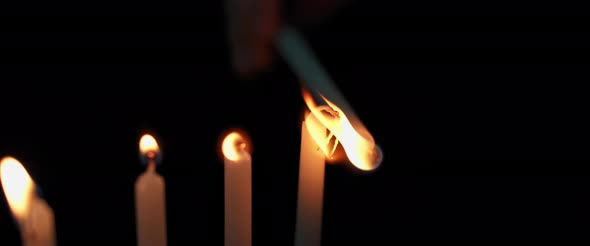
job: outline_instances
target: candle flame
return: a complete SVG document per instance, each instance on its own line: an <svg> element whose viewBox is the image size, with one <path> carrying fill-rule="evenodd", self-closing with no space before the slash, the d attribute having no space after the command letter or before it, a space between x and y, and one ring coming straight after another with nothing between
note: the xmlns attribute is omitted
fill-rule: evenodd
<svg viewBox="0 0 590 246"><path fill-rule="evenodd" d="M379 166L382 160L382 152L378 145L376 145L372 136L364 126L360 120L355 117L348 119L343 110L320 94L320 96L328 105L317 105L313 97L310 92L304 89L302 94L305 102L314 117L325 127L329 130L330 134L326 137L319 136L317 131L310 131L314 139L328 157L329 156L328 143L331 137L335 137L339 141L351 163L358 168L366 171L373 170Z"/></svg>
<svg viewBox="0 0 590 246"><path fill-rule="evenodd" d="M19 161L12 157L4 157L0 162L0 178L5 195L13 215L17 220L21 220L25 218L29 211L34 189L34 183L25 169Z"/></svg>
<svg viewBox="0 0 590 246"><path fill-rule="evenodd" d="M147 155L148 158L153 159L154 159L159 152L160 150L159 146L156 140L152 135L148 134L144 134L140 139L139 143L139 147L140 151L143 155Z"/></svg>
<svg viewBox="0 0 590 246"><path fill-rule="evenodd" d="M248 146L246 143L246 138L242 135L237 132L230 132L224 139L222 143L222 152L224 157L232 161L236 161L244 158L243 155L246 151Z"/></svg>

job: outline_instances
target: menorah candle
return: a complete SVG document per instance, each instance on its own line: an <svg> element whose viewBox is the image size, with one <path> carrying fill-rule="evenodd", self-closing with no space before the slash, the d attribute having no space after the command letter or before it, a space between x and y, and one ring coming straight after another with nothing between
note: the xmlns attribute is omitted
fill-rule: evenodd
<svg viewBox="0 0 590 246"><path fill-rule="evenodd" d="M326 155L324 154L323 147L318 144L319 140L322 136L326 137L326 128L320 124L311 113L307 113L307 115L302 123L301 130L301 136L300 159L296 219L295 238L295 246L316 246L320 245L321 237L322 213L324 184L325 162Z"/></svg>
<svg viewBox="0 0 590 246"><path fill-rule="evenodd" d="M248 152L249 146L244 136L237 132L230 132L224 139L221 146L224 159L224 167L225 229L225 246L251 246L252 206L252 166L250 153Z"/></svg>
<svg viewBox="0 0 590 246"><path fill-rule="evenodd" d="M299 176L295 241L295 246L317 246L321 245L322 214L325 166L326 157L334 161L333 154L338 144L342 145L350 162L363 171L373 170L379 166L382 160L382 153L379 147L362 136L351 125L342 111L335 105L324 98L329 105L318 106L308 91L303 90L304 100L310 110L307 114L302 125ZM333 146L329 148L331 138L335 138ZM368 134L368 130L362 133Z"/></svg>
<svg viewBox="0 0 590 246"><path fill-rule="evenodd" d="M342 94L299 33L293 27L283 26L275 39L277 48L279 52L302 83L303 98L310 112L303 125L302 130L300 169L295 245L310 246L320 245L321 237L321 206L323 198L324 160L319 149L323 150L324 155L331 157L336 147L340 144L346 154L347 159L357 168L364 171L374 170L381 164L383 156L381 150ZM310 122L315 122L329 132L329 136L320 129L316 130L310 128ZM332 137L336 139L333 147L329 151L327 145ZM317 146L315 151L310 146ZM309 132L304 132L306 127Z"/></svg>
<svg viewBox="0 0 590 246"><path fill-rule="evenodd" d="M12 157L5 157L0 162L0 177L5 195L13 216L19 227L23 246L56 246L54 212L45 201L37 195L37 187L21 163L16 159Z"/></svg>
<svg viewBox="0 0 590 246"><path fill-rule="evenodd" d="M156 139L152 135L146 134L141 137L139 144L140 157L141 162L146 165L146 169L137 179L135 185L136 226L137 242L137 246L163 246L167 245L166 212L165 207L165 183L163 177L156 172L156 166L161 162L162 154Z"/></svg>

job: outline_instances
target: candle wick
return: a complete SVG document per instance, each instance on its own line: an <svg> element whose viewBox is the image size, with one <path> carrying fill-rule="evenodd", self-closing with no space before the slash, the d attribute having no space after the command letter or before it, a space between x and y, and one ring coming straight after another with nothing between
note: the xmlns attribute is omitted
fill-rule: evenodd
<svg viewBox="0 0 590 246"><path fill-rule="evenodd" d="M149 159L148 161L148 165L146 171L147 172L151 173L155 172L156 166L156 164L154 160L153 159Z"/></svg>

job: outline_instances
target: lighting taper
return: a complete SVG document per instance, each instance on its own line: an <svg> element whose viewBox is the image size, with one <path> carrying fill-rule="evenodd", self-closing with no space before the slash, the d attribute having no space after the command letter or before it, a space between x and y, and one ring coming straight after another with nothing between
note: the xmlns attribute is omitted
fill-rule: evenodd
<svg viewBox="0 0 590 246"><path fill-rule="evenodd" d="M161 162L162 154L159 146L155 138L152 135L146 134L141 137L139 142L140 158L141 162L146 165L146 169L137 179L135 186L136 225L137 241L137 246L167 246L166 206L165 199L165 183L163 177L156 172L156 166Z"/></svg>

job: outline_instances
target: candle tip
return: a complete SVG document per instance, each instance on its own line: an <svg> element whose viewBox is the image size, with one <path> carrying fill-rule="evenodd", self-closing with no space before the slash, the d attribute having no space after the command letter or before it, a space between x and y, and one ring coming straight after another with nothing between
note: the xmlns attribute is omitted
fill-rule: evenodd
<svg viewBox="0 0 590 246"><path fill-rule="evenodd" d="M0 180L9 206L15 219L20 220L25 217L29 210L32 196L35 190L35 185L25 168L17 159L8 156L1 159L0 162Z"/></svg>
<svg viewBox="0 0 590 246"><path fill-rule="evenodd" d="M234 161L240 159L240 155L244 152L248 153L251 146L248 142L247 138L246 138L244 133L240 133L236 131L233 131L227 134L223 140L221 148L224 157L230 160Z"/></svg>

